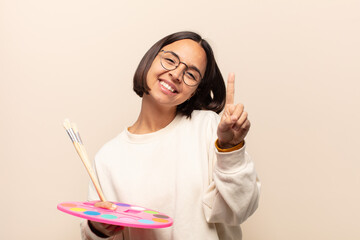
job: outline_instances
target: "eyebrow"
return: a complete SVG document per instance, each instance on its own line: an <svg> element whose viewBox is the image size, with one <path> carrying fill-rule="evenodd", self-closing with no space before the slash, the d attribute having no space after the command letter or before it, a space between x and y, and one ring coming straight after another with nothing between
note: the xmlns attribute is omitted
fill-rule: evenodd
<svg viewBox="0 0 360 240"><path fill-rule="evenodd" d="M181 61L179 61L185 64L188 68L193 69L199 73L202 79L202 75L199 69L194 65L188 65L188 64ZM164 51L169 52L175 56L180 60L180 58L175 52L171 51L161 50Z"/></svg>

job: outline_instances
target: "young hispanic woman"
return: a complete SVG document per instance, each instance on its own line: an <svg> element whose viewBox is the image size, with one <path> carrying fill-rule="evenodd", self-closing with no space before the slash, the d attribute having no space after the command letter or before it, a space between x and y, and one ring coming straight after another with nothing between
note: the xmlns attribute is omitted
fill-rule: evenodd
<svg viewBox="0 0 360 240"><path fill-rule="evenodd" d="M123 227L84 220L81 225L82 239L167 240L220 240L242 239L240 224L253 214L258 205L260 184L252 161L246 151L244 139L250 129L250 122L242 104L234 104L234 74L229 74L227 89L214 57L213 52L208 42L194 32L177 32L160 40L151 47L142 59L135 73L133 85L134 90L142 99L141 109L137 120L112 140L104 145L96 155L94 166L106 199L142 206L165 213L175 219L172 227L158 229L146 229ZM95 188L90 183L88 200L98 200ZM95 206L112 209L115 207L111 202L99 202ZM217 115L223 110L222 116Z"/></svg>

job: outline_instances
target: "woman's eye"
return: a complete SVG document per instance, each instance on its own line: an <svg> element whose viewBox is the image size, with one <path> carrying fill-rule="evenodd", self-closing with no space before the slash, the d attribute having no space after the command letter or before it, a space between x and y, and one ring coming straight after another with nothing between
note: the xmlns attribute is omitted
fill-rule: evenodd
<svg viewBox="0 0 360 240"><path fill-rule="evenodd" d="M175 60L170 58L165 58L166 62L168 62L170 64L175 64Z"/></svg>
<svg viewBox="0 0 360 240"><path fill-rule="evenodd" d="M197 80L196 79L194 75L195 74L193 74L190 72L186 72L186 75L193 80Z"/></svg>

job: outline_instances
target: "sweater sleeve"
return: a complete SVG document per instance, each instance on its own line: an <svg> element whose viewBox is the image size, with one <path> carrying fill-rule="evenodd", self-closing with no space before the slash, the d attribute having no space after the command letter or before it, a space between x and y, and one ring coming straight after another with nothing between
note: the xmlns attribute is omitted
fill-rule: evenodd
<svg viewBox="0 0 360 240"><path fill-rule="evenodd" d="M258 205L260 190L260 184L252 160L245 150L246 144L240 149L230 152L220 152L215 148L214 139L209 149L209 185L203 197L203 208L207 222L212 223L220 223L233 226L241 224L243 222L254 213Z"/></svg>

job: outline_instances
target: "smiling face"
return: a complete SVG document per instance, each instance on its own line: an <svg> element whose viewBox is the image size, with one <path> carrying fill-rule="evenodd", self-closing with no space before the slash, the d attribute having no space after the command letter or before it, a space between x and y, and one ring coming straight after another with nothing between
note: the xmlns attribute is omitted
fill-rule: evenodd
<svg viewBox="0 0 360 240"><path fill-rule="evenodd" d="M206 58L206 54L203 48L195 41L188 39L184 39L172 43L162 48L165 51L171 51L177 55L182 63L174 70L166 70L161 64L160 60L161 52L155 58L147 74L147 84L150 88L149 95L144 94L143 99L145 101L150 101L165 107L174 108L187 100L195 93L197 86L190 87L183 82L184 71L187 69L198 69L203 77L204 76L207 62Z"/></svg>

